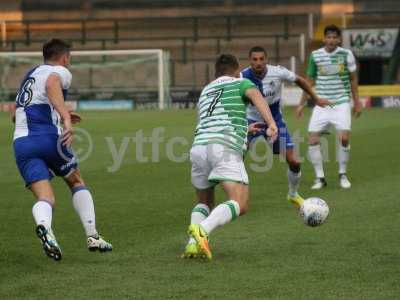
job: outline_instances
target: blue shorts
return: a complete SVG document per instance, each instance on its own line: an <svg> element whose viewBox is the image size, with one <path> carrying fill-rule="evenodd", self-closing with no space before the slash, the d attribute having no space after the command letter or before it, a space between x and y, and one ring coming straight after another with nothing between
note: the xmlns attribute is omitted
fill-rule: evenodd
<svg viewBox="0 0 400 300"><path fill-rule="evenodd" d="M293 149L294 145L291 138L290 134L281 114L273 116L277 126L279 132L277 140L273 144L273 153L276 154L285 153L281 150L289 149ZM253 135L249 134L248 137L248 145L250 146L251 142L257 138L261 136L267 138L266 134L266 130L268 126L265 123L265 126L261 127L261 131ZM253 123L258 122L249 118L248 123L249 125Z"/></svg>
<svg viewBox="0 0 400 300"><path fill-rule="evenodd" d="M67 177L78 167L77 160L72 151L72 150L58 143L58 135L41 135L39 136L29 136L17 138L14 142L14 153L19 171L24 180L27 187L37 181L46 179L51 180L54 175L58 176Z"/></svg>

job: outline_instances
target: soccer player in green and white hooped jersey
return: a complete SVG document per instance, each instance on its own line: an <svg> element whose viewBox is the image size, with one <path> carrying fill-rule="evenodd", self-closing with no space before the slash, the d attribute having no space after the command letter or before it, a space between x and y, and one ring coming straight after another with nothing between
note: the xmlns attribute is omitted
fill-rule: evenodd
<svg viewBox="0 0 400 300"><path fill-rule="evenodd" d="M316 106L313 110L308 129L309 133L309 144L308 155L314 167L316 179L311 189L321 189L327 185L325 178L320 143L321 132L327 129L328 125L333 125L338 133L340 141L338 152L339 174L339 183L342 188L350 188L351 184L346 174L350 148L349 142L350 138L351 120L351 99L353 99L353 113L357 118L361 112L361 105L358 95L358 86L356 69L356 62L354 56L350 50L339 47L341 34L341 30L336 25L328 25L324 31L324 47L312 52L309 61L307 73L311 81L315 81L316 91L319 96L331 100L331 106L325 107L324 108ZM297 114L300 118L307 97L303 94L300 105L297 109Z"/></svg>
<svg viewBox="0 0 400 300"><path fill-rule="evenodd" d="M239 63L233 55L223 53L217 60L215 65L217 78L205 87L202 92L198 104L198 120L193 144L190 153L190 158L192 165L191 180L196 190L198 202L191 212L191 224L187 230L190 238L182 257L191 257L204 256L211 260L212 255L208 243L208 235L216 228L226 224L248 211L248 177L243 160L243 153L246 147L247 131L246 107L249 100L257 108L268 126L266 133L272 140L276 139L278 131L270 110L256 86L248 79L239 78ZM221 185L228 200L214 208L214 188L217 184Z"/></svg>

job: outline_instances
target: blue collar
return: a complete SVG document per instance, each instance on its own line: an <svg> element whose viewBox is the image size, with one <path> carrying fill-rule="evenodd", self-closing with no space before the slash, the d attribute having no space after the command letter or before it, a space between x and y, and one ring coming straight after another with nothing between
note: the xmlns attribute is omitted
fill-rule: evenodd
<svg viewBox="0 0 400 300"><path fill-rule="evenodd" d="M242 72L243 77L248 79L252 81L258 88L262 95L265 97L263 89L263 86L262 79L255 74L250 67Z"/></svg>

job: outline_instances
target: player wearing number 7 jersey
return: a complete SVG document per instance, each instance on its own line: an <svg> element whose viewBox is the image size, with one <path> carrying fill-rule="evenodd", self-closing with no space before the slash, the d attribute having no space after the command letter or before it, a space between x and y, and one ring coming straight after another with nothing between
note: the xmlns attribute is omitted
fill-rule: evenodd
<svg viewBox="0 0 400 300"><path fill-rule="evenodd" d="M55 260L61 260L61 250L52 231L52 213L55 202L55 198L50 181L54 175L61 176L69 187L72 193L72 199L73 205L81 220L87 236L87 245L89 250L112 251L112 246L100 237L96 229L94 206L91 193L86 187L79 170L77 160L70 148L73 138L72 123L81 121L79 115L69 113L64 102L67 91L71 84L72 76L67 67L70 60L70 46L62 40L53 39L43 45L44 64L37 66L28 72L22 82L16 101L14 143L14 151L17 165L26 185L34 194L36 201L32 209L33 216L37 225L36 232L47 255Z"/></svg>
<svg viewBox="0 0 400 300"><path fill-rule="evenodd" d="M248 79L239 78L239 65L237 60L233 55L224 54L218 57L215 67L216 71L216 79L203 88L198 104L198 120L193 144L190 153L190 159L192 164L191 177L192 183L196 190L198 204L192 209L191 224L188 229L189 239L183 257L191 257L204 256L211 259L212 255L208 242L208 236L216 228L226 224L248 211L248 177L243 160L243 152L246 146L247 130L246 108L249 101L255 106L268 126L266 133L272 140L276 139L278 131L270 110L256 86ZM214 207L214 188L217 184L221 185L227 198L225 202Z"/></svg>

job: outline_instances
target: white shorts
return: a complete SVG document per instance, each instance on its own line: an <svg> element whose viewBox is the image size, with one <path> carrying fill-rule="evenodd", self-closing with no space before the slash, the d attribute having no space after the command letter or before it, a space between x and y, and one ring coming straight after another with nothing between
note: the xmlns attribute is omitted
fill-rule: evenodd
<svg viewBox="0 0 400 300"><path fill-rule="evenodd" d="M319 132L323 131L328 130L330 125L333 125L337 131L351 131L351 107L350 103L344 103L336 106L330 107L325 107L315 106L313 110L311 118L309 123L308 132Z"/></svg>
<svg viewBox="0 0 400 300"><path fill-rule="evenodd" d="M248 177L241 154L227 147L220 144L211 144L207 145L196 145L191 148L190 155L190 159L192 164L191 175L191 180L194 187L199 190L206 189L213 186L222 181L231 181L245 184L249 183Z"/></svg>

